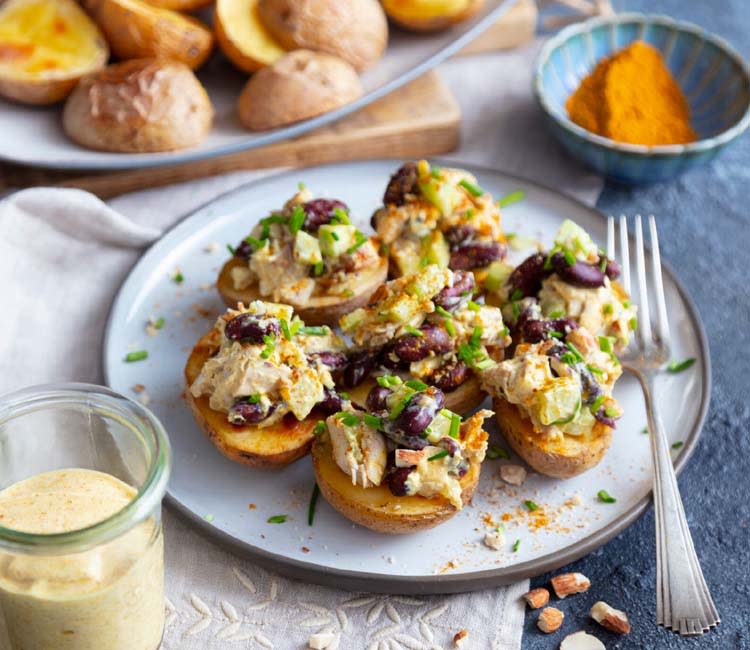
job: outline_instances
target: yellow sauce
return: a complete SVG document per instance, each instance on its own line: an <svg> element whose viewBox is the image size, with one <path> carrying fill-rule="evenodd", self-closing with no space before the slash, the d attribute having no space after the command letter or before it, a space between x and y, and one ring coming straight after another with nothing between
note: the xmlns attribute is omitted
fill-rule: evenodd
<svg viewBox="0 0 750 650"><path fill-rule="evenodd" d="M15 650L155 650L160 642L164 625L163 584L163 539L160 526L148 519L114 540L80 553L65 555L23 555L0 552L0 648ZM110 517L132 501L137 491L109 474L83 469L66 469L41 474L15 484L0 492L0 526L34 534L51 534L79 530Z"/></svg>

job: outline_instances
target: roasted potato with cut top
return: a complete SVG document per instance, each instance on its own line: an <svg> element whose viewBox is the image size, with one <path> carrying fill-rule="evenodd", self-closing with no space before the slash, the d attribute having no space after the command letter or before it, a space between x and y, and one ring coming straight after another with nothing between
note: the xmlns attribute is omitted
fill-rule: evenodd
<svg viewBox="0 0 750 650"><path fill-rule="evenodd" d="M213 45L213 35L210 29L197 19L171 10L153 6L144 0L81 0L83 5L103 32L115 56L121 59L159 58L180 61L194 70L203 64L211 52Z"/></svg>
<svg viewBox="0 0 750 650"><path fill-rule="evenodd" d="M389 18L402 27L413 31L426 32L439 31L450 27L475 15L483 6L485 0L382 0L383 7Z"/></svg>
<svg viewBox="0 0 750 650"><path fill-rule="evenodd" d="M213 0L145 0L149 4L158 7L178 11L192 11L206 7L212 4Z"/></svg>
<svg viewBox="0 0 750 650"><path fill-rule="evenodd" d="M226 414L210 408L208 396L195 397L186 389L185 396L191 411L202 430L219 451L228 458L239 463L255 467L277 469L291 463L307 454L310 450L314 436L313 430L321 416L314 412L303 421L285 419L276 424L263 427L248 425L238 426L228 422ZM199 340L189 356L184 373L188 387L195 381L205 363L219 348L219 333L213 330Z"/></svg>
<svg viewBox="0 0 750 650"><path fill-rule="evenodd" d="M358 71L369 68L380 59L386 47L388 36L387 18L378 0L259 0L259 10L261 19L270 32L286 50L305 49L331 54L347 61Z"/></svg>
<svg viewBox="0 0 750 650"><path fill-rule="evenodd" d="M186 65L176 61L141 59L111 65L99 72L83 78L66 102L63 113L63 127L67 135L75 142L89 148L105 151L138 153L168 151L194 146L202 140L210 130L213 118L213 110L207 93L194 74Z"/></svg>
<svg viewBox="0 0 750 650"><path fill-rule="evenodd" d="M286 51L271 35L260 20L258 9L258 0L217 0L214 13L214 24L218 43L222 50L234 65L246 72L254 72L273 63L284 55Z"/></svg>
<svg viewBox="0 0 750 650"><path fill-rule="evenodd" d="M454 516L458 511L444 495L428 498L420 495L406 496L395 496L386 484L366 488L352 484L352 478L341 470L334 459L333 447L328 433L324 433L315 439L312 448L312 459L317 484L322 494L333 508L353 522L375 531L390 534L405 534L433 528ZM460 479L461 499L464 505L469 504L479 482L481 462L472 459L466 474ZM481 432L486 442L486 433Z"/></svg>
<svg viewBox="0 0 750 650"><path fill-rule="evenodd" d="M22 103L42 105L58 102L67 96L82 76L102 68L108 60L109 48L101 32L74 0L8 0L0 5L0 95Z"/></svg>
<svg viewBox="0 0 750 650"><path fill-rule="evenodd" d="M534 432L530 420L522 416L518 407L501 398L494 397L493 407L501 431L513 450L530 466L541 474L561 479L573 477L582 473L598 464L610 446L613 429L597 421L590 433L578 436L564 435L562 440L549 440Z"/></svg>

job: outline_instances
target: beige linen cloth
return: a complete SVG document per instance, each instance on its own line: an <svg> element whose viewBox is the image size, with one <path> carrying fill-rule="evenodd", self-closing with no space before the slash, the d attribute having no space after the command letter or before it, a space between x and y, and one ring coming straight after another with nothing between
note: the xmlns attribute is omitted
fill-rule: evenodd
<svg viewBox="0 0 750 650"><path fill-rule="evenodd" d="M0 394L41 382L70 381L102 382L100 359L104 324L115 293L144 249L171 225L205 201L263 173L245 172L120 197L106 204L82 191L41 188L15 193L0 205ZM469 631L464 649L517 650L520 646L524 612L520 597L528 583L467 594L417 597L344 592L283 578L242 557L231 554L190 529L182 519L165 510L167 622L164 650L275 648L281 650L306 648L311 634L322 633L321 641L327 649L429 650L453 647L453 637L461 628ZM542 120L530 94L530 72L538 43L515 52L459 58L443 65L441 70L463 107L462 146L452 157L526 176L592 203L601 189L601 181L566 158L544 131Z"/></svg>

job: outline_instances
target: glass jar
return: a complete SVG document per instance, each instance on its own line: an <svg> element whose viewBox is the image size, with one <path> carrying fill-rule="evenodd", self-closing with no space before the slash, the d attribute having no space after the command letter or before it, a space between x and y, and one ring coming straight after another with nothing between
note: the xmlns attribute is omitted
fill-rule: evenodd
<svg viewBox="0 0 750 650"><path fill-rule="evenodd" d="M164 628L164 570L161 504L171 470L171 453L168 439L159 421L143 406L104 387L85 384L61 384L32 387L0 398L0 648L14 650L157 650Z"/></svg>

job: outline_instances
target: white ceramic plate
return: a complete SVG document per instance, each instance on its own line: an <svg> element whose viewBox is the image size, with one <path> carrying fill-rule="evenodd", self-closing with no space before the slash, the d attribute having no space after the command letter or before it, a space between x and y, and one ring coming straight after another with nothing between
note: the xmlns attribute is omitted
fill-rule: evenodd
<svg viewBox="0 0 750 650"><path fill-rule="evenodd" d="M169 232L144 255L125 282L112 308L104 348L104 367L109 386L131 396L134 384L144 384L153 410L168 430L174 449L174 471L169 490L169 501L208 532L268 565L293 576L352 589L401 593L462 591L500 584L548 571L592 551L627 526L644 511L652 484L648 436L642 433L646 420L640 390L632 377L624 376L617 384L616 395L625 410L608 453L601 465L574 479L562 482L533 474L520 489L503 484L498 477L499 460L487 460L483 466L481 483L472 503L450 521L430 531L395 537L378 534L350 523L320 498L312 528L307 523L308 504L314 480L309 457L272 473L243 467L222 457L201 433L182 399L184 363L193 344L211 326L222 305L212 284L228 255L224 244L238 242L258 219L283 203L302 180L316 195L337 197L349 204L361 228L368 229L369 216L379 204L388 177L400 164L396 161L373 161L302 169L246 185L206 205ZM674 451L678 468L684 464L698 437L710 395L710 367L704 333L688 296L667 269L665 281L676 358L697 357L697 363L681 374L663 376L657 390L671 442L684 444ZM506 231L539 237L548 245L563 218L570 217L586 228L600 244L605 240L605 221L597 211L534 183L489 170L473 169L482 185L498 197L521 188L527 198L502 210ZM508 539L502 551L492 551L481 543L485 530L502 522ZM165 327L152 339L143 329L151 315L165 317ZM123 357L132 349L148 349L148 360L124 364ZM599 503L596 493L603 488L618 499L614 504ZM505 446L493 421L488 423L494 442ZM542 507L532 515L522 504L528 498ZM269 524L269 516L288 514L286 524ZM178 267L186 279L179 287L171 278ZM205 252L212 242L221 245L217 252ZM511 551L515 540L520 540L517 552Z"/></svg>
<svg viewBox="0 0 750 650"><path fill-rule="evenodd" d="M62 131L59 106L46 108L24 106L0 100L0 133L13 135L4 138L0 159L28 165L62 169L124 169L182 163L245 150L288 139L334 121L370 103L423 74L462 48L498 19L512 4L512 0L486 0L484 8L473 18L437 34L413 34L391 27L387 51L376 66L361 76L365 94L360 99L334 111L287 127L258 133L249 132L241 126L236 114L236 101L248 76L238 71L220 54L216 54L197 74L208 90L215 110L214 127L209 135L199 146L182 151L150 154L127 154L99 152L83 148L70 141Z"/></svg>

